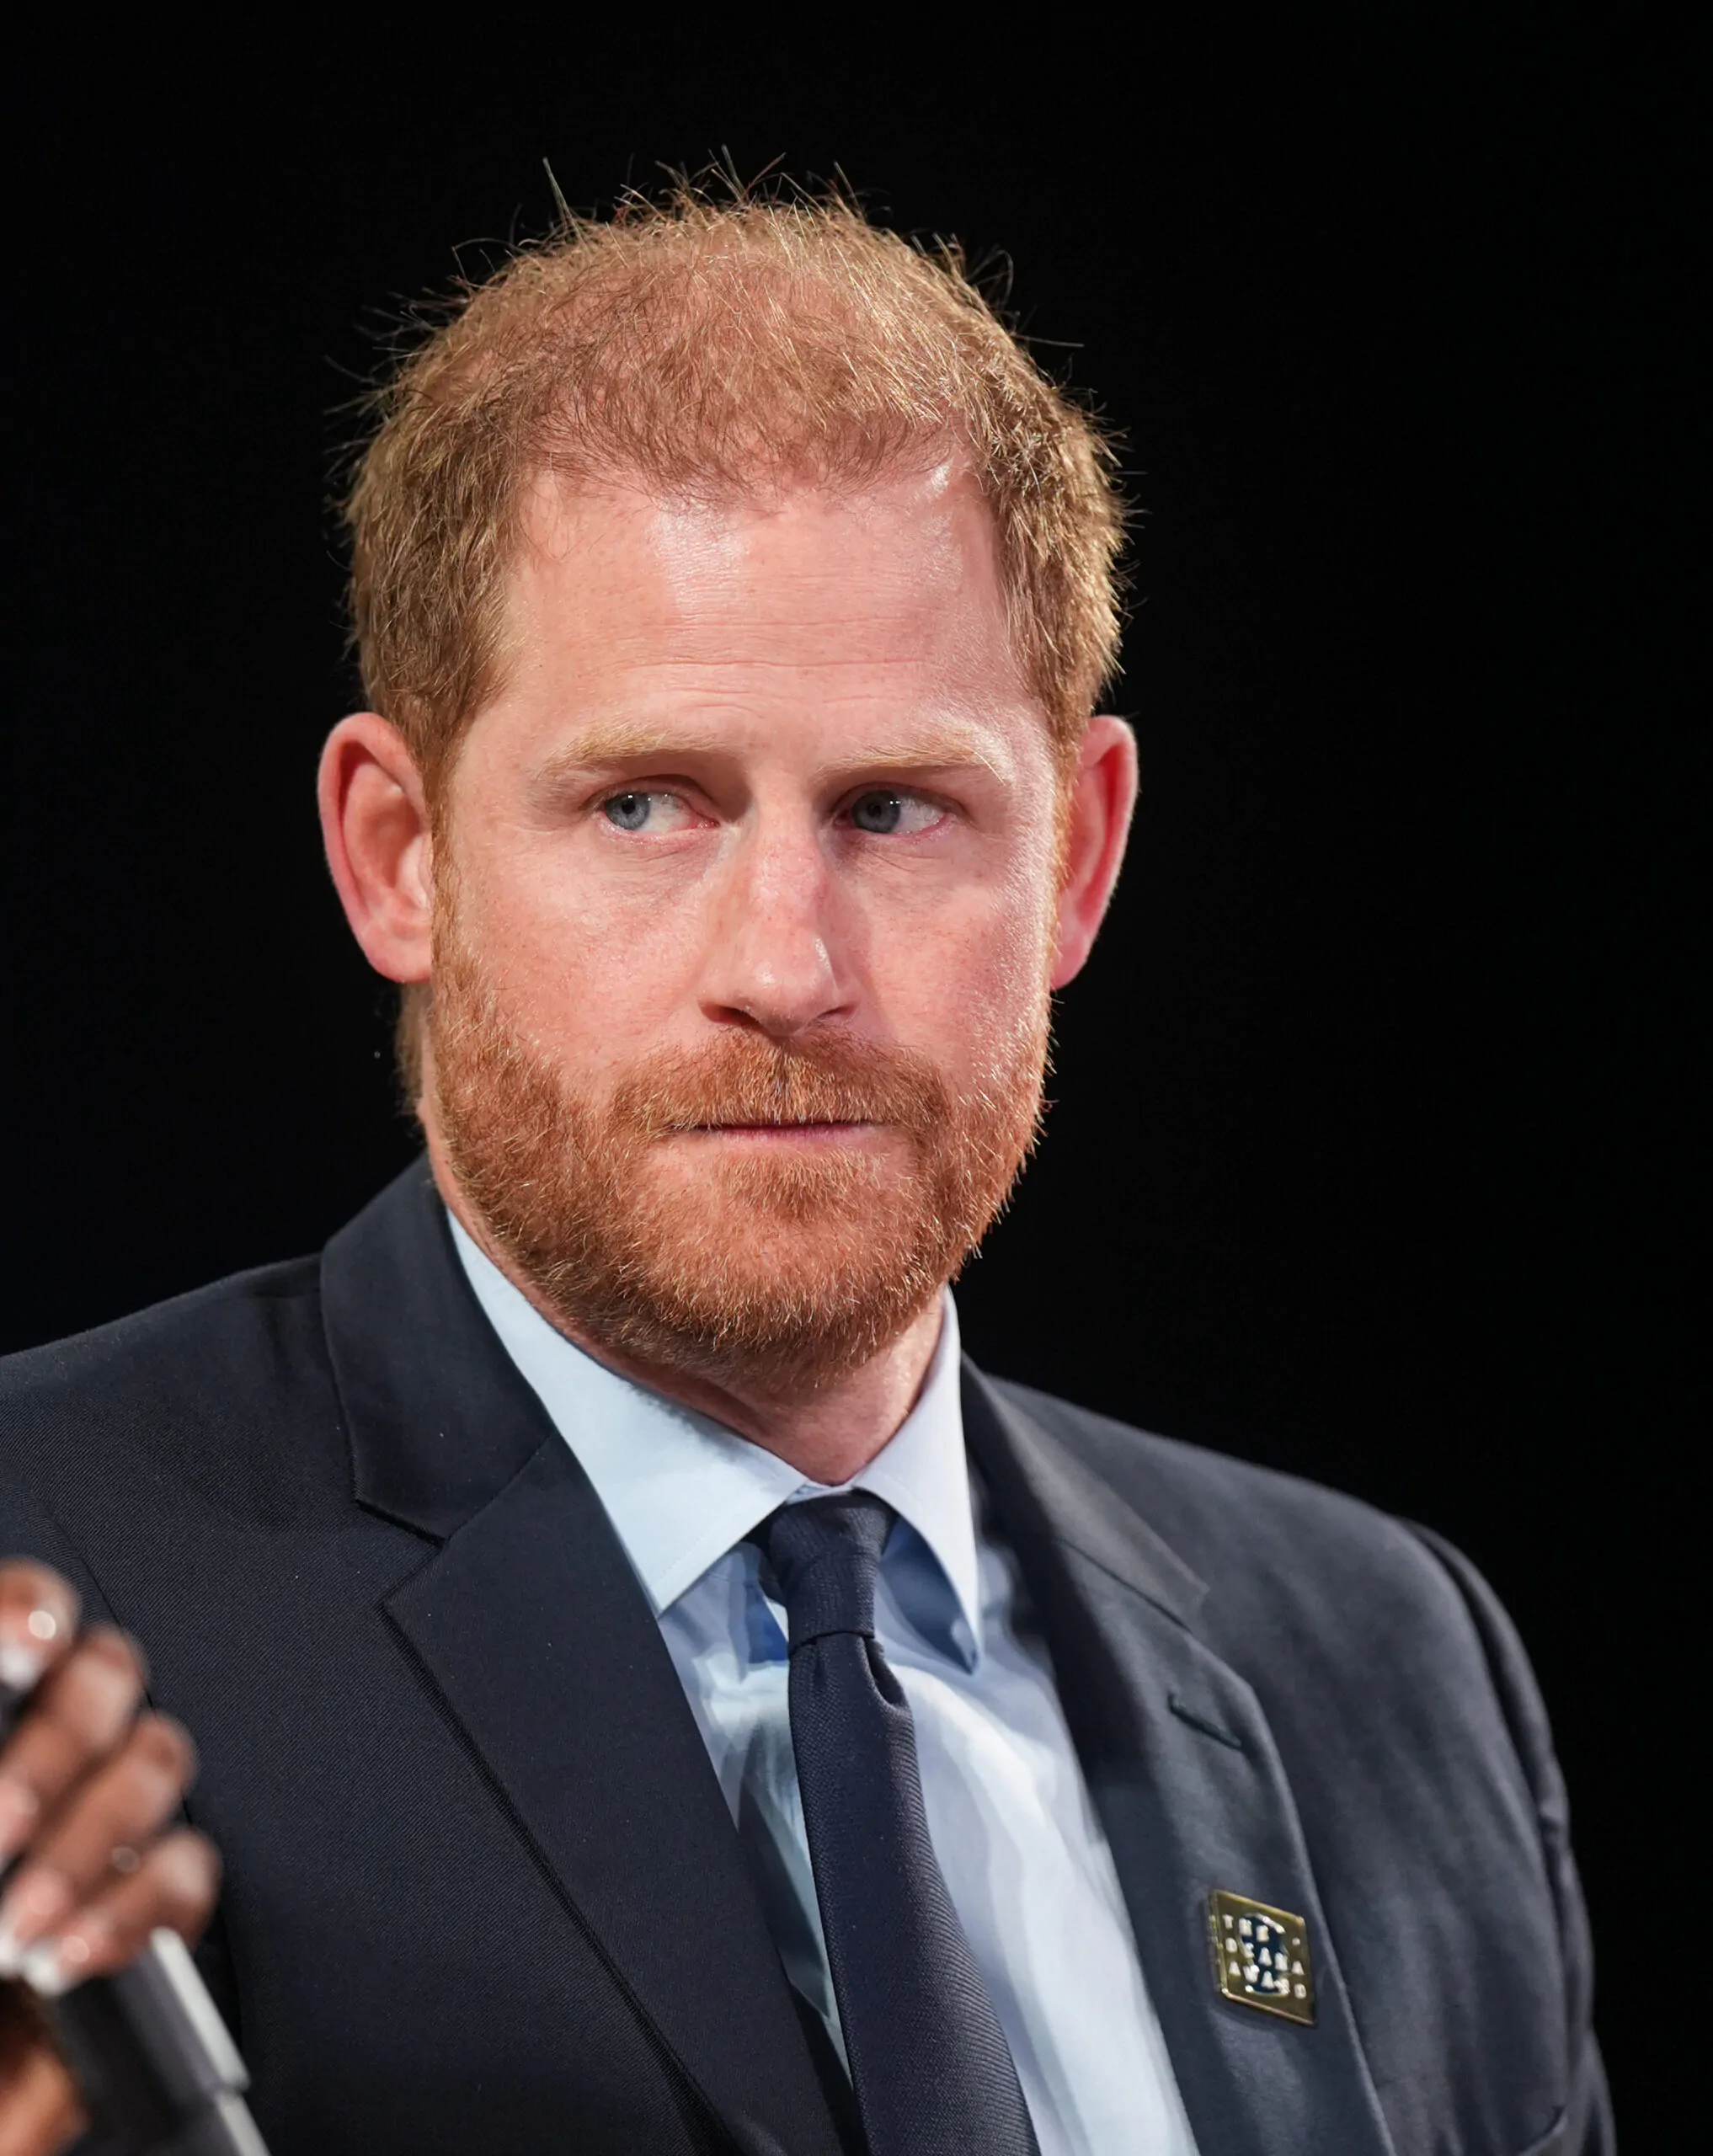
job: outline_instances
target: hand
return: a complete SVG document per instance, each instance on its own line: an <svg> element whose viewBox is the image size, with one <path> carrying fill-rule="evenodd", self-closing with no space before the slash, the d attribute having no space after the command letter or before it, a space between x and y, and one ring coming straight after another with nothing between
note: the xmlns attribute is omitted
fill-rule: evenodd
<svg viewBox="0 0 1713 2156"><path fill-rule="evenodd" d="M72 2083L50 2041L36 1998L125 1965L144 1947L154 1927L168 1925L193 1943L207 1922L218 1889L219 1859L205 1836L169 1824L194 1774L194 1750L185 1732L164 1716L140 1711L146 1673L137 1645L112 1626L94 1626L79 1636L77 1597L56 1573L24 1560L0 1563L0 1682L30 1695L10 1737L0 1748L0 1869L18 1860L0 1897L0 2156L51 2156L87 2125Z"/></svg>

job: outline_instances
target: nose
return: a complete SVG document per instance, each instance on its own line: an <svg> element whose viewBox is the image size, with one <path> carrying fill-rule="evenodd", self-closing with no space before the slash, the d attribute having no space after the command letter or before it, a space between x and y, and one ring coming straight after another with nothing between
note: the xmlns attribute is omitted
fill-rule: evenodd
<svg viewBox="0 0 1713 2156"><path fill-rule="evenodd" d="M762 815L743 833L733 851L712 918L702 986L703 1014L718 1022L747 1024L776 1039L788 1038L825 1020L848 1014L851 999L839 963L835 879L810 824L776 821Z"/></svg>

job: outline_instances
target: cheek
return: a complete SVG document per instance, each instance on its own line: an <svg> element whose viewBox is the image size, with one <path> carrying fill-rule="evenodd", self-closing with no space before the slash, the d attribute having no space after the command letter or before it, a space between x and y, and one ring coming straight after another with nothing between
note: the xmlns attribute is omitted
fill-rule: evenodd
<svg viewBox="0 0 1713 2156"><path fill-rule="evenodd" d="M878 939L876 991L894 1029L910 1043L927 1050L942 1069L969 1081L1006 1059L1038 1029L1045 1007L1054 916L1049 883L1032 876L971 897L937 920L918 920L909 938Z"/></svg>
<svg viewBox="0 0 1713 2156"><path fill-rule="evenodd" d="M694 972L699 944L691 909L658 902L638 904L633 895L606 887L599 878L569 873L555 851L514 847L485 862L460 866L456 928L515 1022L539 1043L564 1051L568 1059L589 1068L622 1065L637 1046L650 1044L664 1011L675 1007Z"/></svg>

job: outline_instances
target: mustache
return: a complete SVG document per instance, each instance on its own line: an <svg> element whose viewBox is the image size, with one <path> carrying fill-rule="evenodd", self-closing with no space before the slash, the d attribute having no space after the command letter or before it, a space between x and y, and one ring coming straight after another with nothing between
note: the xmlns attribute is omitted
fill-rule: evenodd
<svg viewBox="0 0 1713 2156"><path fill-rule="evenodd" d="M648 1140L712 1125L786 1126L818 1123L873 1123L922 1131L944 1119L952 1107L945 1081L929 1059L906 1049L838 1034L787 1047L753 1033L735 1033L702 1049L657 1051L632 1068L613 1092L611 1113L619 1125Z"/></svg>

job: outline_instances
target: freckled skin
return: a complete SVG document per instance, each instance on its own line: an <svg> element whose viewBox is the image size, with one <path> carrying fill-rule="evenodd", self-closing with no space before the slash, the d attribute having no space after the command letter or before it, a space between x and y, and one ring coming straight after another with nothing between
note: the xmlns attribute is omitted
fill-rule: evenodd
<svg viewBox="0 0 1713 2156"><path fill-rule="evenodd" d="M958 1089L970 1084L1085 959L1118 872L1134 787L1134 744L1121 721L1092 721L1070 786L1065 878L1055 850L1059 781L1044 719L1011 663L990 520L973 483L942 467L837 494L802 487L772 499L686 507L623 491L566 499L539 490L510 588L504 686L471 723L450 775L442 823L462 935L529 1038L582 1093L601 1099L639 1057L744 1027L785 1043L830 1027L926 1054ZM323 808L330 861L355 930L372 963L395 981L428 979L435 863L419 781L395 730L371 713L337 728L323 762ZM938 1328L936 1310L830 1396L800 1401L712 1397L693 1380L638 1372L831 1481L856 1472L909 1412ZM806 1134L701 1133L668 1141L661 1173L705 1173L708 1147L897 1144L883 1132L852 1125ZM443 1191L478 1239L439 1143L431 1068L421 1112Z"/></svg>

